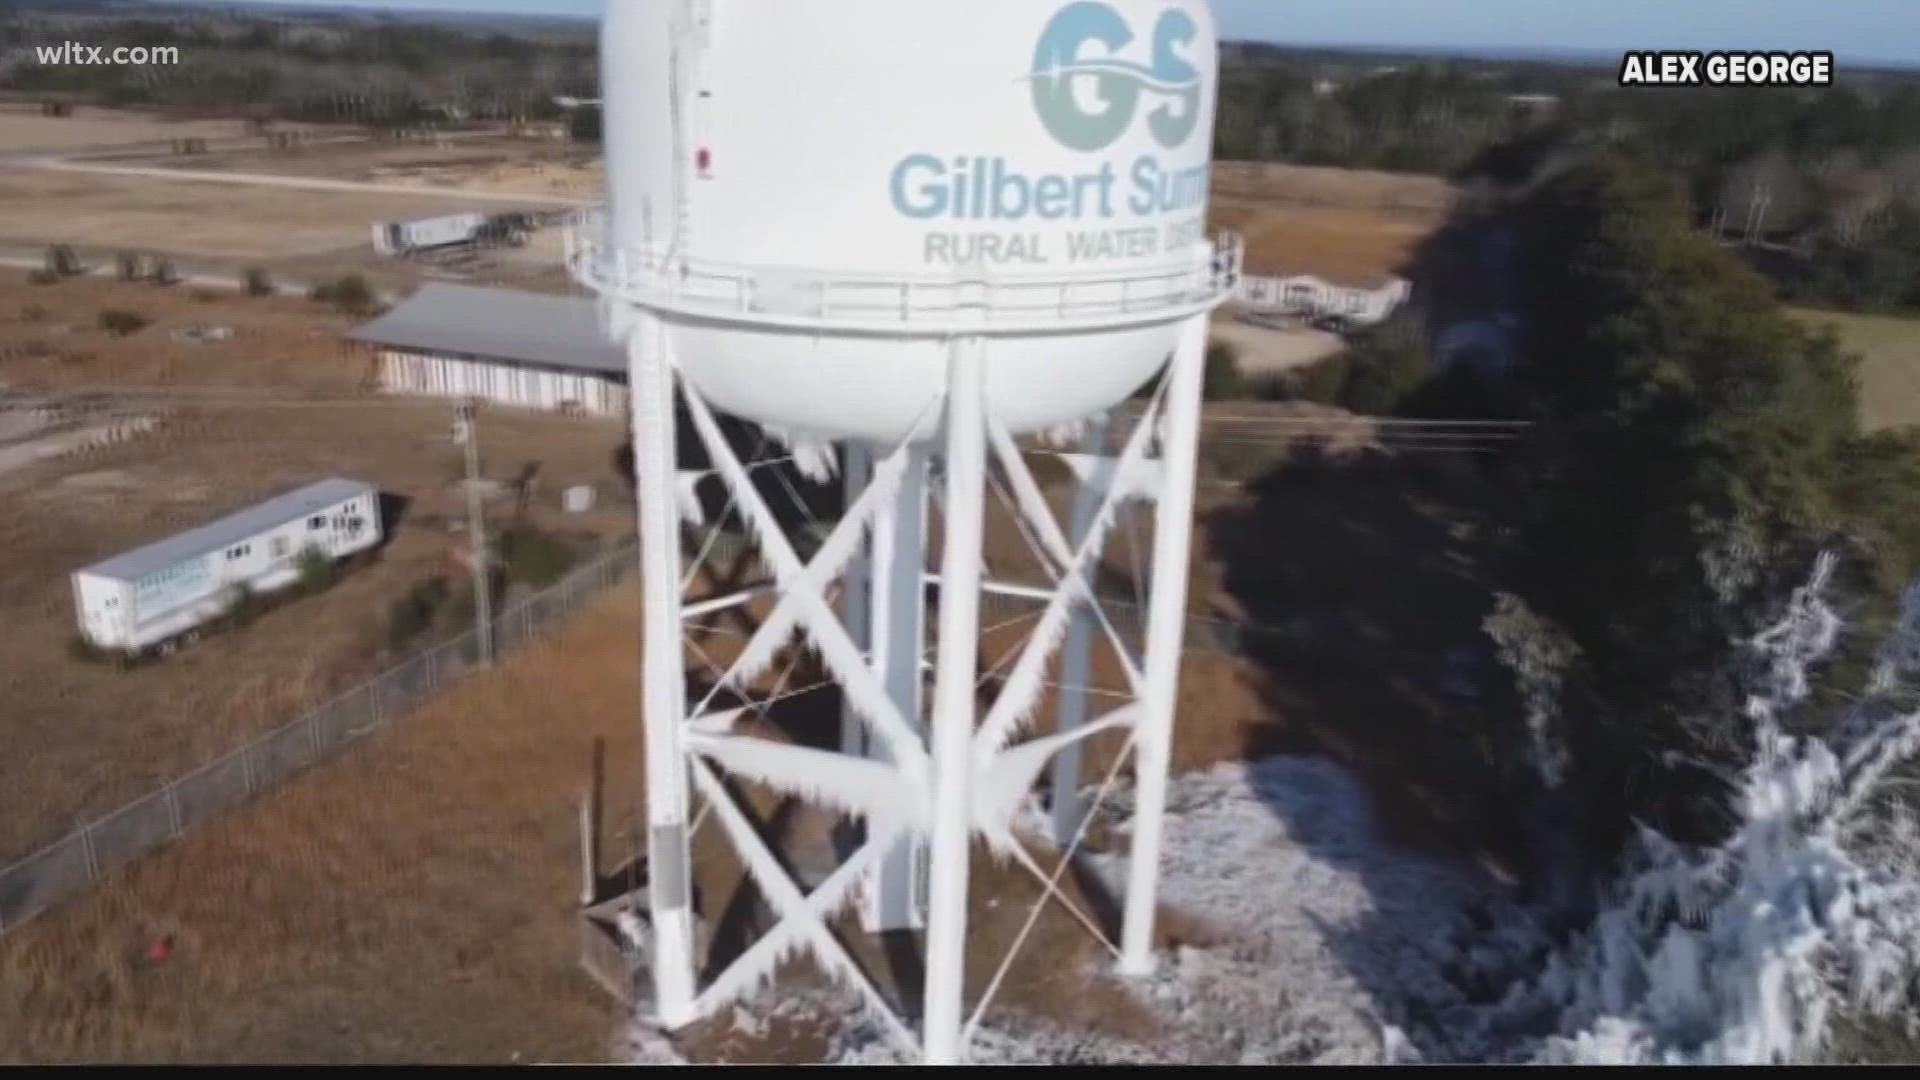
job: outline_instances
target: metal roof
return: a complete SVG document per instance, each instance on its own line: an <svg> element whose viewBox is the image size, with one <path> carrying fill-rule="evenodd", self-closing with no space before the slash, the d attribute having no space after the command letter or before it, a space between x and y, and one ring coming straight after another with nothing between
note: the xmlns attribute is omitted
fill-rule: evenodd
<svg viewBox="0 0 1920 1080"><path fill-rule="evenodd" d="M607 339L597 300L430 282L384 315L348 333L350 339L376 345L448 353L597 373L625 375L628 366L625 350Z"/></svg>
<svg viewBox="0 0 1920 1080"><path fill-rule="evenodd" d="M349 479L331 478L285 493L216 521L121 554L85 568L81 573L115 580L134 581L149 574L174 567L190 559L215 552L245 540L265 530L297 520L360 495L378 491L372 484Z"/></svg>

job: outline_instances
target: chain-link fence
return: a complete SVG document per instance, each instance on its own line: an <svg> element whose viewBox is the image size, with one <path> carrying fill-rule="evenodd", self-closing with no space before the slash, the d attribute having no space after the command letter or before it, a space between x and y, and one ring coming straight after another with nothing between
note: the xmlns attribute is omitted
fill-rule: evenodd
<svg viewBox="0 0 1920 1080"><path fill-rule="evenodd" d="M0 934L195 825L306 768L344 746L378 730L461 677L479 663L478 635L470 631L412 658L363 685L120 808L0 871ZM494 648L501 655L537 637L541 630L566 617L628 575L638 563L630 545L577 569L549 588L509 608L494 620Z"/></svg>
<svg viewBox="0 0 1920 1080"><path fill-rule="evenodd" d="M0 934L215 814L287 778L401 716L479 664L477 635L470 631L418 655L365 684L110 813L0 871ZM638 564L631 544L577 570L552 587L509 608L494 620L494 646L500 656L527 642L627 576ZM1232 653L1240 649L1247 626L1195 616L1189 622L1187 645L1191 649ZM1145 612L1133 602L1103 597L1103 606L1125 639L1138 642ZM983 598L983 617L990 619L1038 612L1032 599L990 595ZM728 560L752 549L737 537L722 536L709 556Z"/></svg>

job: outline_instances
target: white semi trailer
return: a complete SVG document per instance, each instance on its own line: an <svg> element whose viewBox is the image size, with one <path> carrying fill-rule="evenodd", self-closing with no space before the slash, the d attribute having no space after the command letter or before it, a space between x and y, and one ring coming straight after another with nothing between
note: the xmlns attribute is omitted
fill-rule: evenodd
<svg viewBox="0 0 1920 1080"><path fill-rule="evenodd" d="M380 255L398 256L476 241L489 221L488 215L481 213L462 213L403 222L381 223L372 226L373 247Z"/></svg>
<svg viewBox="0 0 1920 1080"><path fill-rule="evenodd" d="M334 561L374 547L382 538L378 490L372 484L335 477L302 487L211 523L110 558L72 574L77 616L82 636L95 647L137 655L158 647L163 650L229 611L242 588L258 595L287 587L300 579L302 554L311 549Z"/></svg>

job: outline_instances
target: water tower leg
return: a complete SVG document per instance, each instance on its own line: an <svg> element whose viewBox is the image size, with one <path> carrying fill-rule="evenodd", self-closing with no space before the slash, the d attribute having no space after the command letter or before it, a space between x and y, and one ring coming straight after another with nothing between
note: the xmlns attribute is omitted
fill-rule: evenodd
<svg viewBox="0 0 1920 1080"><path fill-rule="evenodd" d="M983 536L985 456L985 340L965 337L954 342L947 402L943 555L932 729L933 810L930 843L930 891L926 945L924 1053L928 1065L956 1065L960 1060L971 838L970 785L976 718L980 557Z"/></svg>
<svg viewBox="0 0 1920 1080"><path fill-rule="evenodd" d="M1090 607L1076 604L1063 647L1058 702L1058 732L1064 735L1085 724L1094 621ZM1051 824L1055 845L1064 850L1077 834L1085 811L1080 797L1082 744L1076 740L1063 748L1053 761L1051 783ZM1091 477L1080 484L1075 496L1070 542L1076 550L1087 539L1105 494ZM1107 424L1104 414L1091 423L1081 451L1090 455L1105 455Z"/></svg>
<svg viewBox="0 0 1920 1080"><path fill-rule="evenodd" d="M860 553L849 562L841 578L840 613L847 632L857 647L870 652L877 646L872 634L871 612L872 570L870 542L862 540ZM873 457L869 448L859 443L849 442L843 445L844 459L843 480L844 506L852 507L872 480ZM850 703L842 703L840 731L840 749L842 753L857 757L867 757L868 743L864 727Z"/></svg>
<svg viewBox="0 0 1920 1080"><path fill-rule="evenodd" d="M879 511L872 529L871 570L872 607L870 628L874 666L901 715L918 730L924 730L922 681L925 643L925 548L927 456L923 449L908 449L906 468L896 497ZM909 834L883 859L869 884L864 928L873 933L918 929L923 923L922 898L915 873L920 839ZM885 746L872 742L874 756L890 761Z"/></svg>
<svg viewBox="0 0 1920 1080"><path fill-rule="evenodd" d="M656 316L640 313L629 343L643 599L643 716L645 737L648 825L649 906L653 931L653 979L658 1021L669 1030L683 1026L694 1018L694 939L687 822L687 769L681 737L686 712L681 597L680 526L675 488L676 456L673 365L666 328Z"/></svg>
<svg viewBox="0 0 1920 1080"><path fill-rule="evenodd" d="M1193 318L1183 327L1165 401L1165 437L1161 450L1163 485L1157 505L1147 629L1143 713L1137 731L1137 792L1122 935L1121 973L1136 976L1151 975L1155 962L1152 946L1172 735L1184 632L1195 497L1197 456L1209 319L1204 315Z"/></svg>

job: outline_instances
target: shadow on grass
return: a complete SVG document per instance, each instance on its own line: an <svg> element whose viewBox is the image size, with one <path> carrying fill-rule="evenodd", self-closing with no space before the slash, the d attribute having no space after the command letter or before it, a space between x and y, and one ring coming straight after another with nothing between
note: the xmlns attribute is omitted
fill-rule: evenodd
<svg viewBox="0 0 1920 1080"><path fill-rule="evenodd" d="M1212 549L1225 564L1224 587L1253 621L1284 632L1246 636L1241 652L1256 668L1271 723L1248 733L1243 751L1248 761L1286 755L1321 757L1342 765L1364 794L1375 842L1357 844L1348 830L1304 809L1301 793L1264 789L1259 794L1298 845L1327 865L1356 876L1373 897L1372 912L1355 924L1325 927L1326 941L1392 1022L1420 1026L1421 1017L1395 1016L1413 997L1384 955L1436 947L1411 938L1426 921L1406 916L1419 906L1389 849L1450 864L1494 894L1528 874L1527 797L1502 780L1489 754L1494 742L1522 734L1509 682L1480 626L1494 604L1492 570L1499 554L1499 491L1469 455L1360 452L1336 455L1308 447L1250 485L1248 497L1203 521Z"/></svg>
<svg viewBox="0 0 1920 1080"><path fill-rule="evenodd" d="M1500 672L1480 625L1493 604L1489 562L1496 542L1490 490L1466 460L1412 460L1371 450L1339 455L1304 446L1284 463L1249 485L1248 498L1215 511L1203 524L1212 550L1225 566L1223 587L1253 622L1282 632L1246 634L1241 652L1257 667L1274 722L1248 736L1247 757L1318 752L1343 764L1364 778L1394 841L1463 853L1498 853L1506 848L1503 811L1478 745L1487 717L1506 708Z"/></svg>

